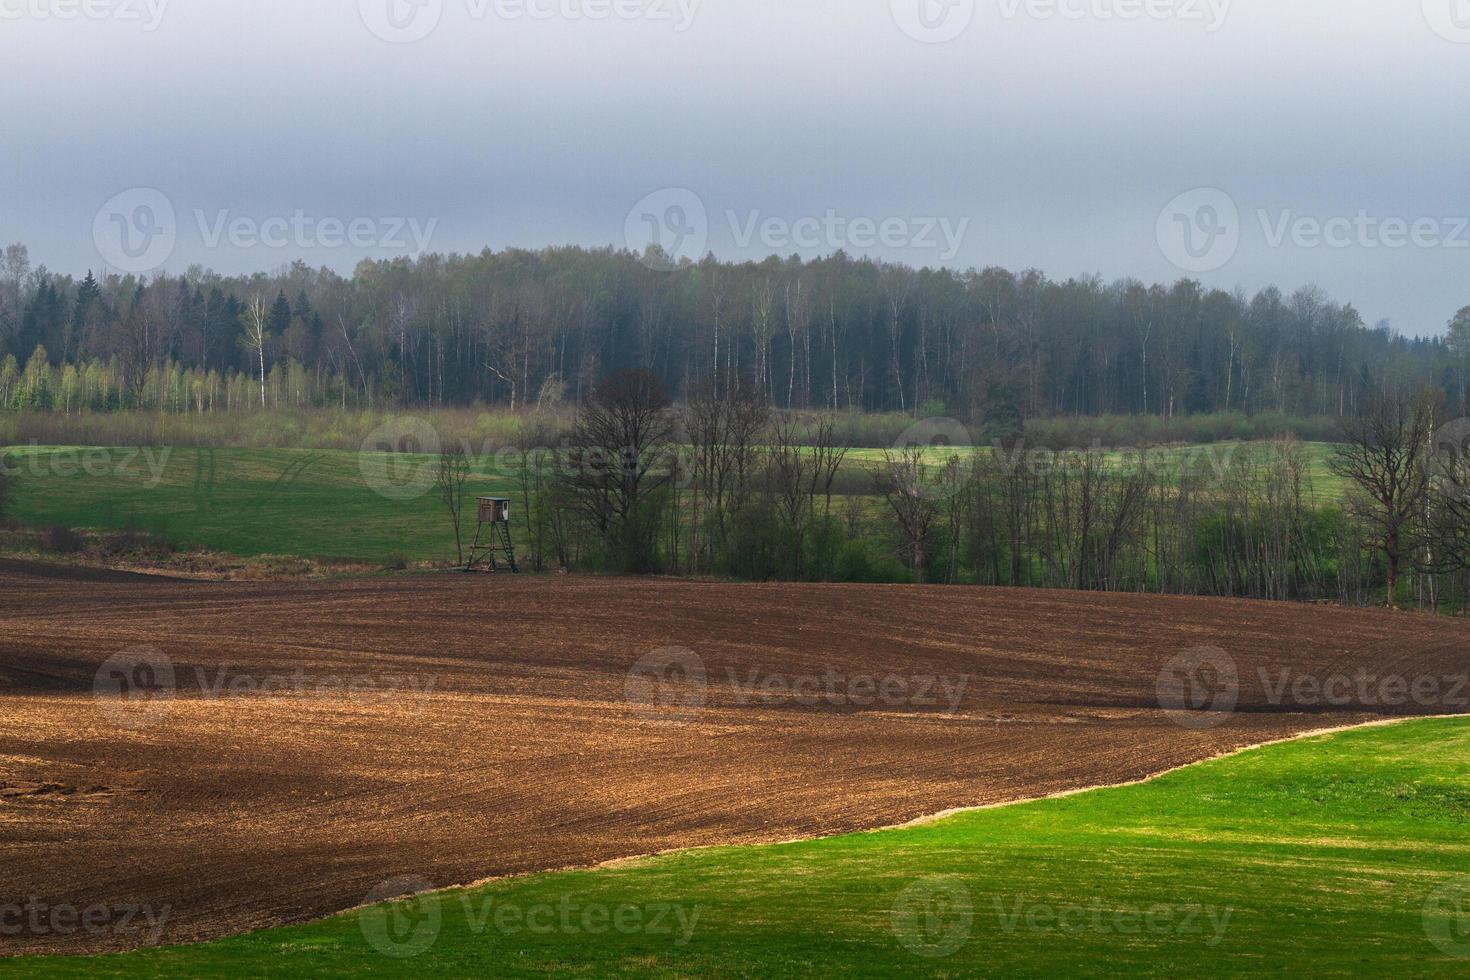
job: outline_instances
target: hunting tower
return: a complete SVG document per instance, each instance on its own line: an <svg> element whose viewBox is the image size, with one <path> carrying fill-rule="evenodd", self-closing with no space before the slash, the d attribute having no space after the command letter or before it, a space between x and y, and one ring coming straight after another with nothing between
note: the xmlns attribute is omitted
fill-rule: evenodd
<svg viewBox="0 0 1470 980"><path fill-rule="evenodd" d="M476 533L465 569L469 571L474 570L483 562L491 572L499 570L497 555L503 555L509 570L513 573L518 572L510 530L509 500L504 498L480 497L478 501L478 520Z"/></svg>

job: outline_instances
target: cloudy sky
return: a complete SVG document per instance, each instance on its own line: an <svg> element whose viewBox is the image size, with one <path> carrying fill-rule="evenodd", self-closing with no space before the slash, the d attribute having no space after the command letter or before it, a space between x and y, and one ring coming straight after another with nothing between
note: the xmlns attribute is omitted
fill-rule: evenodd
<svg viewBox="0 0 1470 980"><path fill-rule="evenodd" d="M1470 0L0 0L0 241L25 241L34 261L58 270L212 267L228 273L272 268L297 258L347 271L359 257L567 243L644 246L655 235L669 251L735 258L847 250L922 265L1037 267L1057 278L1081 274L1169 281L1187 274L1223 288L1313 284L1410 334L1436 333L1470 297L1470 118Z"/></svg>

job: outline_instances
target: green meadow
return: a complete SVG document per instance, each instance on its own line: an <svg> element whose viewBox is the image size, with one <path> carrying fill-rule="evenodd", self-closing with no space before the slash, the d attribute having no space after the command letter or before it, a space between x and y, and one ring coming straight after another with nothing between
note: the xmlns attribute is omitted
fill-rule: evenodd
<svg viewBox="0 0 1470 980"><path fill-rule="evenodd" d="M9 515L24 525L149 531L177 546L245 556L276 555L382 563L399 557L415 561L437 561L453 557L453 540L444 510L432 491L434 457L414 454L359 453L337 449L219 448L172 447L135 449L61 446L20 446L6 450L14 497ZM508 452L481 456L467 487L470 494L509 496L519 504L521 465L519 454ZM1156 449L1151 465L1220 467L1249 444L1221 443ZM1344 489L1327 470L1328 444L1306 444L1311 492L1320 503L1339 498ZM865 471L883 463L882 450L854 449L844 460L842 483L846 492L869 492ZM874 514L883 505L875 498L864 498ZM944 449L928 451L930 461L937 461ZM1116 465L1126 465L1124 455L1114 453Z"/></svg>
<svg viewBox="0 0 1470 980"><path fill-rule="evenodd" d="M962 814L919 826L781 845L693 850L591 870L540 874L379 905L310 924L249 934L197 946L153 949L101 958L0 960L0 974L20 976L285 976L410 975L733 977L770 975L927 976L1211 975L1470 976L1470 720L1432 718L1287 742L1184 768L1147 783Z"/></svg>
<svg viewBox="0 0 1470 980"><path fill-rule="evenodd" d="M422 455L350 452L338 450L170 448L140 450L74 447L27 447L11 451L9 465L15 492L11 515L25 525L57 525L108 530L136 529L159 534L175 545L245 556L284 555L380 562L396 555L419 561L452 557L453 539L443 507L432 491L434 458ZM520 470L507 455L504 466L489 458L466 486L470 493L511 496Z"/></svg>

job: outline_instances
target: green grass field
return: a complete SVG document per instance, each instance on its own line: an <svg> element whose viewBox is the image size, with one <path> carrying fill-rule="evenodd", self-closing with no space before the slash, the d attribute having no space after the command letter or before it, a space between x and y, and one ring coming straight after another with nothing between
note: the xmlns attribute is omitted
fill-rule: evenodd
<svg viewBox="0 0 1470 980"><path fill-rule="evenodd" d="M398 554L415 561L452 558L453 539L443 507L431 489L434 460L427 456L321 450L176 448L149 450L54 447L29 447L10 451L15 495L12 516L25 524L156 531L177 545L245 556L269 554L352 559L378 563ZM490 459L468 484L468 492L511 496L519 478L508 457L503 466Z"/></svg>
<svg viewBox="0 0 1470 980"><path fill-rule="evenodd" d="M274 555L349 559L377 564L398 556L411 560L436 561L452 557L453 541L444 511L431 489L434 462L432 457L332 450L167 448L146 450L40 446L9 449L15 496L11 516L27 525L156 531L178 546L245 556ZM518 497L520 465L515 453L481 459L468 492ZM1326 470L1327 445L1307 444L1312 489L1319 502L1342 494L1341 486ZM1214 466L1239 449L1239 443L1159 449L1158 466L1189 453L1193 465ZM851 450L843 468L854 472L883 462L882 450ZM883 506L875 498L871 503L875 513Z"/></svg>
<svg viewBox="0 0 1470 980"><path fill-rule="evenodd" d="M205 945L150 950L102 958L0 961L0 974L37 976L546 975L714 976L793 975L1153 975L1470 976L1470 720L1434 718L1314 737L1192 766L1147 783L954 816L923 826L774 846L696 850L594 870L543 874L425 896L301 926L240 936Z"/></svg>

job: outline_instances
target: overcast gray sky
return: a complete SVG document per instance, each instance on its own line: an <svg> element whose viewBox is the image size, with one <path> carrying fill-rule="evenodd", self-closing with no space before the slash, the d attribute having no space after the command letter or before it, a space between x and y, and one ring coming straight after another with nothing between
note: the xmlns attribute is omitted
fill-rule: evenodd
<svg viewBox="0 0 1470 980"><path fill-rule="evenodd" d="M655 232L674 251L708 249L725 258L847 250L924 265L1036 267L1055 277L1085 274L1169 281L1187 274L1224 288L1314 284L1408 334L1435 333L1470 297L1470 113L1470 0L446 0L0 0L0 241L25 241L34 261L58 270L183 268L197 262L229 273L271 268L296 258L346 271L362 256L569 243L641 246Z"/></svg>

